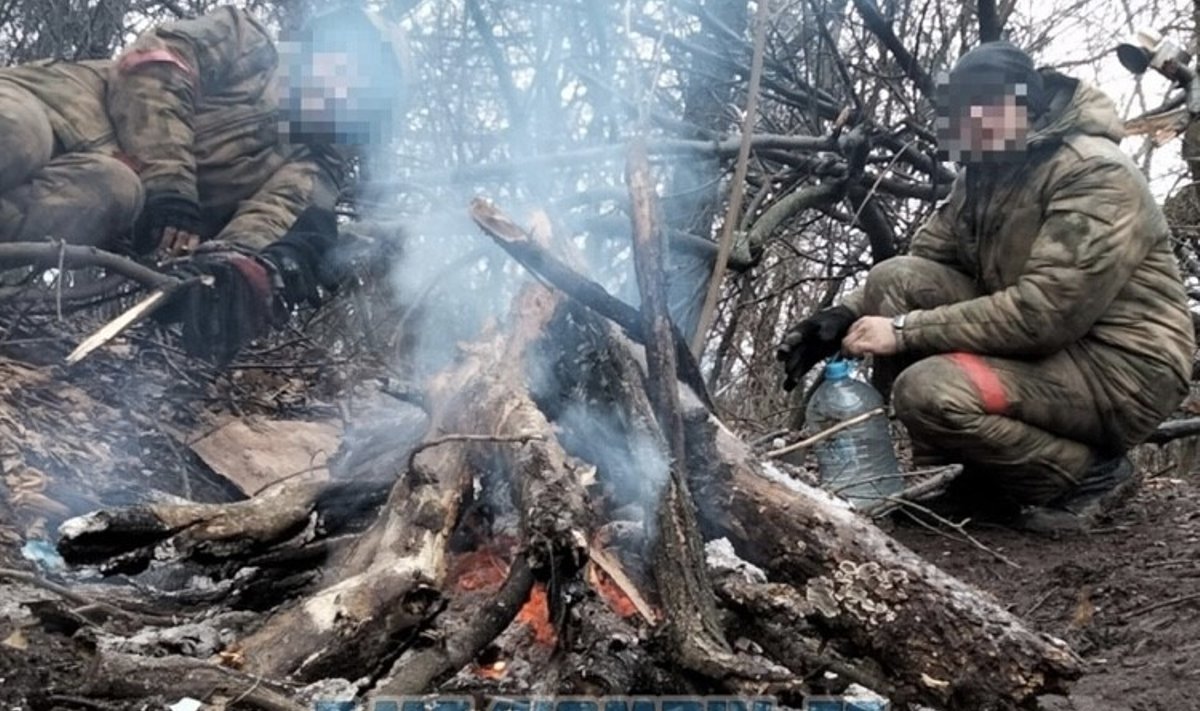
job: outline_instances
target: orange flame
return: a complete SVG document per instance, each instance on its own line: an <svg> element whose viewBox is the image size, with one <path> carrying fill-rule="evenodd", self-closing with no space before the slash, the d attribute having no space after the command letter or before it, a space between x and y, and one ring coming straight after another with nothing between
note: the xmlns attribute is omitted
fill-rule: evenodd
<svg viewBox="0 0 1200 711"><path fill-rule="evenodd" d="M624 619L638 614L638 609L633 601L611 577L596 565L588 565L588 581L591 586L608 605L613 612Z"/></svg>
<svg viewBox="0 0 1200 711"><path fill-rule="evenodd" d="M458 589L464 591L481 590L499 586L506 578L509 565L493 550L485 548L456 555L452 562L449 575Z"/></svg>
<svg viewBox="0 0 1200 711"><path fill-rule="evenodd" d="M517 621L529 626L533 632L535 641L539 644L546 646L553 646L557 640L556 631L551 620L547 594L545 586L539 582L534 585L529 599L517 614Z"/></svg>

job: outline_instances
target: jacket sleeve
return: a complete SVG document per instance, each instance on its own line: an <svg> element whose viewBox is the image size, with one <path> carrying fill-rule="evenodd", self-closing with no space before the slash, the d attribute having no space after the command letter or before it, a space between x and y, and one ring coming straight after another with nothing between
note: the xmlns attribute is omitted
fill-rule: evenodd
<svg viewBox="0 0 1200 711"><path fill-rule="evenodd" d="M1052 353L1082 338L1105 312L1147 254L1158 235L1143 234L1136 226L1144 209L1145 191L1137 189L1128 173L1131 168L1110 159L1094 158L1081 160L1055 182L1049 193L1046 210L1023 273L1012 286L991 294L950 305L910 313L905 328L905 348L926 352L965 351L984 354L1030 356Z"/></svg>
<svg viewBox="0 0 1200 711"><path fill-rule="evenodd" d="M342 164L335 160L307 154L292 159L280 166L254 195L240 203L233 217L216 237L217 240L236 243L258 251L283 236L304 210L311 206L334 210L342 183Z"/></svg>
<svg viewBox="0 0 1200 711"><path fill-rule="evenodd" d="M961 178L954 183L950 195L938 203L934 211L918 229L910 245L909 255L926 258L961 270L958 255L958 236L954 228L956 222L955 218L964 201L962 190ZM849 308L858 316L864 316L864 287L860 287L843 297L841 304Z"/></svg>
<svg viewBox="0 0 1200 711"><path fill-rule="evenodd" d="M909 251L909 255L928 259L961 270L958 248L959 236L955 230L957 216L964 206L965 200L965 188L963 179L959 177L953 184L949 195L938 203L933 213L918 229L911 242Z"/></svg>
<svg viewBox="0 0 1200 711"><path fill-rule="evenodd" d="M121 149L137 167L147 192L171 192L197 201L195 156L193 152L196 108L203 95L214 93L226 83L240 79L237 74L275 66L275 49L264 29L244 11L224 6L200 18L163 24L142 34L118 57L107 89L106 103Z"/></svg>

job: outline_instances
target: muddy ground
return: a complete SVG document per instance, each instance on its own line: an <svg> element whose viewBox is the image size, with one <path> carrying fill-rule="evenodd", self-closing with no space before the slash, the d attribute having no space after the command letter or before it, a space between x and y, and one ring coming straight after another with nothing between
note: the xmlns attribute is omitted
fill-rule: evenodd
<svg viewBox="0 0 1200 711"><path fill-rule="evenodd" d="M1047 539L993 527L966 527L975 539L1021 567L1015 568L968 544L913 525L900 525L896 537L950 573L994 594L1003 604L1041 630L1067 640L1087 662L1087 675L1078 682L1070 697L1044 699L1043 708L1059 711L1179 711L1200 709L1200 480L1195 471L1186 474L1172 471L1149 477L1139 491L1093 534Z"/></svg>

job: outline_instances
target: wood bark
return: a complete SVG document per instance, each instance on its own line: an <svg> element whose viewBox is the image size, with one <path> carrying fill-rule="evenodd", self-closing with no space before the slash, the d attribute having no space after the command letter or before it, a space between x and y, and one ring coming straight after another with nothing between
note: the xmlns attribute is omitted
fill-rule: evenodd
<svg viewBox="0 0 1200 711"><path fill-rule="evenodd" d="M703 545L687 480L683 423L680 408L673 332L667 308L662 240L657 224L650 170L644 147L639 142L631 149L626 176L632 203L634 257L641 301L642 332L646 337L646 389L665 442L668 459L667 482L653 518L657 525L654 558L655 581L667 613L666 639L682 666L720 679L733 674L757 679L781 670L755 665L734 655L720 628L714 595L706 574Z"/></svg>
<svg viewBox="0 0 1200 711"><path fill-rule="evenodd" d="M265 711L308 711L308 707L291 696L286 689L275 683L198 660L181 657L152 658L106 651L97 657L89 675L93 680L85 688L91 693L108 698L118 698L144 700L152 695L162 695L174 701L186 697L209 700L216 696L224 696L227 701L238 700L237 706Z"/></svg>
<svg viewBox="0 0 1200 711"><path fill-rule="evenodd" d="M263 628L242 642L250 667L267 675L296 674L306 679L390 663L400 653L396 646L398 635L417 626L434 610L445 584L447 545L458 520L464 492L472 485L474 468L471 452L482 443L450 442L418 452L410 469L393 490L384 514L353 548L343 563L329 576L333 585L273 617ZM559 300L542 286L523 290L514 307L519 317L507 334L491 336L457 366L435 378L428 395L435 408L430 427L431 438L448 433L475 433L507 438L548 433L548 423L528 396L520 369L527 349L536 341ZM516 467L538 470L543 476L519 478L522 502L550 502L521 507L532 544L530 555L533 567L577 559L585 540L578 534L582 497L562 451L552 439L517 444Z"/></svg>
<svg viewBox="0 0 1200 711"><path fill-rule="evenodd" d="M1017 708L1040 694L1062 692L1081 674L1081 660L1060 640L1030 630L989 597L939 570L883 533L869 521L823 491L794 480L785 481L766 464L755 459L743 442L693 404L688 413L689 453L694 460L713 462L715 466L694 469L693 485L711 534L728 536L740 556L764 568L773 579L795 586L814 610L808 621L829 636L844 639L888 674L895 701L916 701L950 709Z"/></svg>

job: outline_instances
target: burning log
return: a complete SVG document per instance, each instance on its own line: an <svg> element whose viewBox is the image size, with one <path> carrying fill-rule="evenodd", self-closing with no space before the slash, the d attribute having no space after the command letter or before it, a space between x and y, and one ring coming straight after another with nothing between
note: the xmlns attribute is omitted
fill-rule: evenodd
<svg viewBox="0 0 1200 711"><path fill-rule="evenodd" d="M398 637L415 629L437 608L446 582L447 546L457 524L464 495L471 488L475 467L473 442L451 442L414 453L410 467L392 491L383 515L328 576L334 584L276 615L242 643L248 668L268 676L296 675L308 679L387 664L395 657ZM519 297L519 319L508 335L499 335L473 349L461 364L437 378L429 391L434 404L430 433L488 433L502 439L548 434L549 424L525 393L519 369L525 354L559 303L544 287L528 287ZM569 572L571 559L580 560L581 534L577 534L583 499L565 455L551 437L519 445L513 460L515 470L530 473L519 480L524 526L531 539L530 558L534 567L558 564Z"/></svg>
<svg viewBox="0 0 1200 711"><path fill-rule="evenodd" d="M61 527L59 549L66 560L75 564L103 563L106 572L137 573L145 569L154 558L186 558L205 553L220 557L230 557L289 537L305 526L315 501L326 486L312 482L294 486L272 488L260 496L229 504L151 504L96 512L72 519Z"/></svg>

